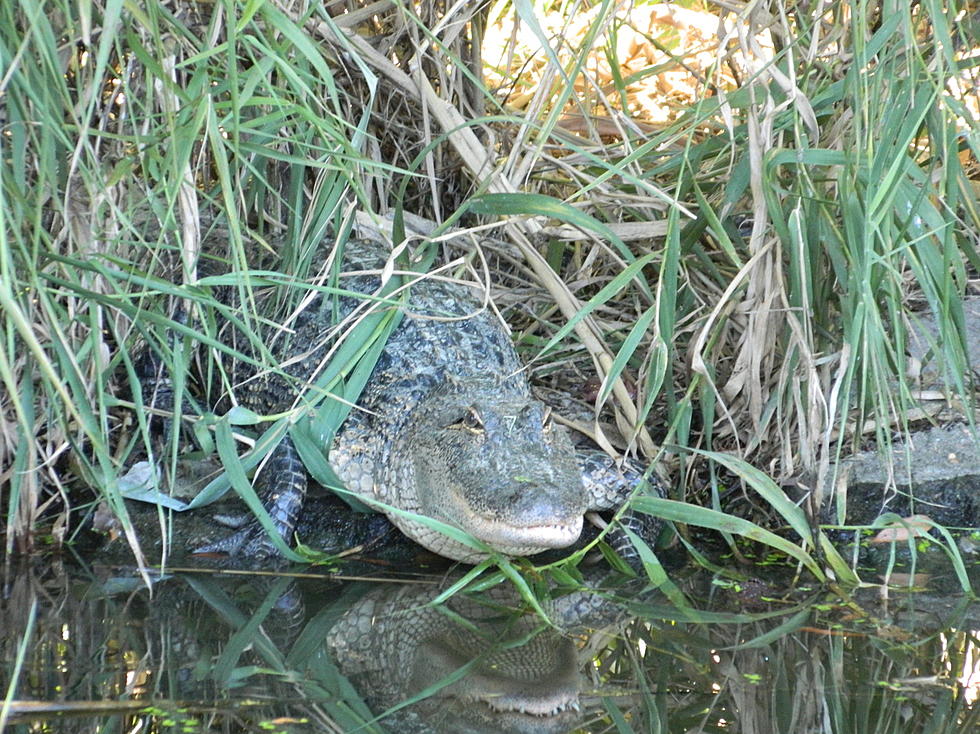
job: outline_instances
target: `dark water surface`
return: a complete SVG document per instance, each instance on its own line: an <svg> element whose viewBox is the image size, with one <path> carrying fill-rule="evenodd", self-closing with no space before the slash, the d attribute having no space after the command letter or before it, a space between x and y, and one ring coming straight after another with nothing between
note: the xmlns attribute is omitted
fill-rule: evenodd
<svg viewBox="0 0 980 734"><path fill-rule="evenodd" d="M154 579L150 590L132 569L48 561L42 565L6 569L0 612L0 678L7 700L0 717L3 732L725 732L808 734L812 732L980 732L980 607L956 596L868 591L848 600L826 589L795 588L789 595L763 579L723 584L700 572L676 581L697 609L683 610L634 582L596 575L597 592L571 591L529 573L525 577L547 618L532 610L512 581L493 582L441 601L461 577L451 572L383 580L350 580L326 573L319 577L174 571Z"/></svg>

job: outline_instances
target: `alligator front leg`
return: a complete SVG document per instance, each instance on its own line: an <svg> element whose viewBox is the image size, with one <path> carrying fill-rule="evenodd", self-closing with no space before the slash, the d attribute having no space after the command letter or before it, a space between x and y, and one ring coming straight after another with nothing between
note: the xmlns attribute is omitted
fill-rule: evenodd
<svg viewBox="0 0 980 734"><path fill-rule="evenodd" d="M602 450L580 450L576 454L590 501L590 511L612 513L617 511L630 499L643 483L644 467L628 458L620 465ZM627 510L620 518L619 524L633 532L651 547L655 545L664 523L660 518L644 513ZM606 536L607 543L634 569L640 570L641 564L637 550L628 536L615 526ZM655 474L651 474L647 479L645 493L650 496L666 498L666 490Z"/></svg>
<svg viewBox="0 0 980 734"><path fill-rule="evenodd" d="M276 532L289 545L306 496L307 476L305 468L289 436L285 436L266 461L256 478L256 490L273 522ZM223 553L242 560L264 560L281 555L265 529L257 520L252 520L242 528L228 537L197 549L194 553Z"/></svg>

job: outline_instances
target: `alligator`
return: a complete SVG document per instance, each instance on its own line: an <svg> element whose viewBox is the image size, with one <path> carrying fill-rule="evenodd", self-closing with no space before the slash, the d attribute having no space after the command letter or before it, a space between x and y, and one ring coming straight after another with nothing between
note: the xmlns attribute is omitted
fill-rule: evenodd
<svg viewBox="0 0 980 734"><path fill-rule="evenodd" d="M640 485L661 496L664 490L656 480L645 480L638 464L618 464L601 450L575 448L564 427L557 425L550 408L535 398L508 333L496 315L486 307L473 285L445 277L411 275L402 300L384 293L381 274L394 263L379 243L351 239L344 244L338 285L348 294L336 299L310 286L306 303L283 325L267 325L261 339L280 364L277 369L260 369L242 360L227 360L223 370L233 387L231 401L264 415L283 413L296 407L322 370L345 324L369 310L399 309L402 319L392 331L356 404L339 428L329 452L329 464L348 490L384 513L404 534L439 555L474 564L491 554L528 555L572 545L580 538L586 513L618 510ZM259 471L254 483L278 533L287 543L291 541L306 495L307 473L292 439L286 434ZM264 528L255 520L229 536L198 550L249 559L278 555ZM159 359L149 358L141 372L145 404L166 408L173 397ZM433 518L470 534L479 547L447 536L420 517ZM226 344L248 343L230 318L220 336ZM268 286L268 292L255 294L255 302L279 303L283 286ZM319 258L327 268L341 250L325 243ZM658 521L643 516L637 523L648 536L659 529ZM219 298L235 306L237 290L229 288ZM616 550L629 551L629 541L620 534Z"/></svg>

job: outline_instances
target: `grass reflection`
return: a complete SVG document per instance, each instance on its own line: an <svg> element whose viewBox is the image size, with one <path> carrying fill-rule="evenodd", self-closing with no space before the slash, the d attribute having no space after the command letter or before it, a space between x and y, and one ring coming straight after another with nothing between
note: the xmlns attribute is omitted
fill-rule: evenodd
<svg viewBox="0 0 980 734"><path fill-rule="evenodd" d="M158 579L150 593L137 578L111 569L65 569L38 574L28 569L12 577L1 618L24 621L4 626L0 647L9 683L7 730L17 732L74 731L297 731L810 732L972 732L977 723L979 609L975 603L919 594L884 599L870 590L851 600L823 592L768 589L748 599L741 590L718 587L702 574L681 582L698 618L629 582L605 578L592 590L555 587L540 599L549 619L538 616L507 581L485 589L473 584L440 604L431 603L455 579L415 577L373 582L187 574Z"/></svg>

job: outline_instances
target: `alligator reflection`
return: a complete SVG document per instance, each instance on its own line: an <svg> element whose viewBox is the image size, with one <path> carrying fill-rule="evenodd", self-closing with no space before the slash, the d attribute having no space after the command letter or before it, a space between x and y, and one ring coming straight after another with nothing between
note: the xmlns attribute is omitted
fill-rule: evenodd
<svg viewBox="0 0 980 734"><path fill-rule="evenodd" d="M842 603L817 591L806 602L768 601L769 588L743 588L740 596L714 593L715 608L735 611L700 612L697 623L627 586L608 592L624 602L585 592L558 594L542 604L550 622L533 613L509 580L436 602L449 580L413 579L412 583L346 582L330 579L184 574L157 580L151 592L131 573L49 565L7 575L0 604L0 682L13 700L0 708L0 730L18 732L147 731L276 732L479 732L658 731L891 732L899 720L903 731L974 732L980 718L979 613L964 600L916 595L879 599ZM693 597L719 587L706 578L685 588ZM548 588L534 588L536 598L548 599Z"/></svg>
<svg viewBox="0 0 980 734"><path fill-rule="evenodd" d="M578 644L594 629L604 627L626 616L621 607L595 594L575 591L543 605L549 621L530 611L512 584L503 582L482 593L454 595L442 605L432 606L433 600L460 578L453 577L438 585L375 588L350 608L328 634L327 641L340 666L364 694L373 710L386 710L408 701L415 701L393 714L384 722L396 731L418 730L423 720L433 732L568 732L581 719L579 698L583 682Z"/></svg>

